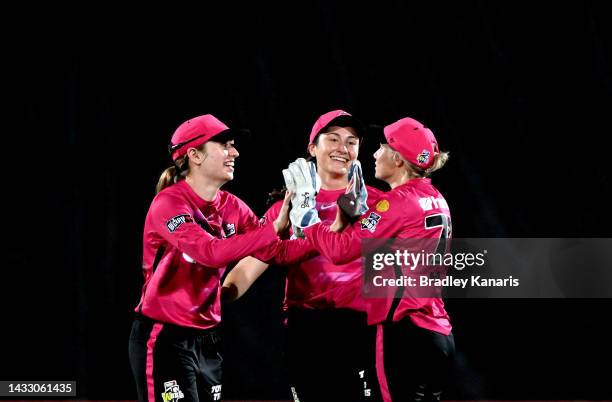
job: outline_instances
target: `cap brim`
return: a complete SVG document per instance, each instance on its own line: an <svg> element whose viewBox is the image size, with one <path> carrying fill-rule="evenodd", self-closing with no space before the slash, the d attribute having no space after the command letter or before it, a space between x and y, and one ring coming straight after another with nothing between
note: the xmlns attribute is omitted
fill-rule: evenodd
<svg viewBox="0 0 612 402"><path fill-rule="evenodd" d="M225 143L232 140L238 141L243 140L247 138L251 135L250 131L245 129L238 129L230 128L222 131L209 139L209 141L212 141L221 143Z"/></svg>
<svg viewBox="0 0 612 402"><path fill-rule="evenodd" d="M358 119L350 115L342 115L333 119L325 126L319 131L319 134L324 132L328 129L333 126L344 127L350 127L354 128L359 138L364 138L368 132L367 127Z"/></svg>

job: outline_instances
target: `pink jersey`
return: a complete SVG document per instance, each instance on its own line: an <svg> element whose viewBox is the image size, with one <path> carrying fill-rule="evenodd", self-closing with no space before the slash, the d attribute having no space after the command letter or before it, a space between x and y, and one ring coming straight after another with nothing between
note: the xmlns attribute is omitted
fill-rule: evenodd
<svg viewBox="0 0 612 402"><path fill-rule="evenodd" d="M135 311L158 321L189 327L204 329L216 326L220 321L220 281L227 264L249 255L262 248L266 248L280 242L272 225L261 226L257 218L247 205L237 197L225 191L219 191L214 201L206 201L197 195L184 180L161 191L154 199L145 220L143 244L143 270L145 281L140 302Z"/></svg>
<svg viewBox="0 0 612 402"><path fill-rule="evenodd" d="M360 266L361 240L371 238L423 239L450 236L450 212L444 198L428 179L414 179L384 194L353 226L346 229L341 233L332 233L325 224L318 224L306 229L305 234L315 248L334 263L341 264L357 259ZM417 326L447 335L451 332L451 327L448 315L445 310L443 301L439 298L406 298L399 299L399 304L393 302L393 298L373 299L366 299L369 324L376 324L385 320L393 307L393 322L408 316ZM438 224L442 220L443 225Z"/></svg>
<svg viewBox="0 0 612 402"><path fill-rule="evenodd" d="M361 263L359 258L348 260L340 264L333 264L327 256L320 255L307 239L300 239L284 242L284 252L288 256L283 259L276 257L275 262L284 265L288 265L285 299L285 307L295 307L307 309L342 308L347 308L359 311L365 311L365 304L361 294ZM321 189L316 198L316 208L323 224L330 225L335 219L337 211L337 206L336 202L339 196L345 193L345 189L335 190L327 190ZM264 214L267 220L274 220L278 215L282 202L278 201ZM371 205L383 192L379 190L368 186L368 204ZM302 256L308 254L309 259L298 259L299 253L295 250L298 243ZM294 264L287 264L289 256L294 261L301 261Z"/></svg>

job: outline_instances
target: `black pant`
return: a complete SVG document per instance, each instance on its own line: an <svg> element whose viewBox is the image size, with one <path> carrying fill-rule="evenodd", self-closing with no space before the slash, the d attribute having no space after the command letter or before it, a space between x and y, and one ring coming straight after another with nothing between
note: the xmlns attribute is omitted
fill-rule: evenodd
<svg viewBox="0 0 612 402"><path fill-rule="evenodd" d="M392 401L440 401L442 390L448 380L452 368L455 349L454 340L452 333L448 336L421 328L413 324L407 317L397 322L381 324L383 348L384 373Z"/></svg>
<svg viewBox="0 0 612 402"><path fill-rule="evenodd" d="M319 402L332 401L337 402L380 401L380 395L375 368L375 327L367 327L365 313L345 309L309 310L292 308L288 311L287 332L287 363L291 392L295 401L306 402Z"/></svg>
<svg viewBox="0 0 612 402"><path fill-rule="evenodd" d="M202 330L177 326L153 321L143 316L138 316L133 325L129 342L129 356L132 369L136 382L139 401L144 402L163 401L161 402L217 401L221 400L221 369L220 340L215 330Z"/></svg>

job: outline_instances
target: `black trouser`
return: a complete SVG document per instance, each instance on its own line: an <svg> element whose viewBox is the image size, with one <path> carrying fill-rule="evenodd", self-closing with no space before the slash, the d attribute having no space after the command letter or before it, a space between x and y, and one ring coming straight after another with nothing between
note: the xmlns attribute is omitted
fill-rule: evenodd
<svg viewBox="0 0 612 402"><path fill-rule="evenodd" d="M292 308L288 311L287 332L287 361L290 386L295 401L306 402L319 402L332 401L337 402L380 401L380 394L375 372L375 327L367 327L366 314L346 309L310 310Z"/></svg>
<svg viewBox="0 0 612 402"><path fill-rule="evenodd" d="M185 402L190 401L221 401L221 369L220 340L215 330L201 330L156 322L143 316L138 316L133 325L129 342L129 356L132 369L136 382L139 401Z"/></svg>
<svg viewBox="0 0 612 402"><path fill-rule="evenodd" d="M384 375L392 401L440 401L442 390L448 380L453 364L455 347L452 332L448 336L416 326L406 317L398 322L380 324L382 339L384 366ZM382 383L384 379L378 378Z"/></svg>

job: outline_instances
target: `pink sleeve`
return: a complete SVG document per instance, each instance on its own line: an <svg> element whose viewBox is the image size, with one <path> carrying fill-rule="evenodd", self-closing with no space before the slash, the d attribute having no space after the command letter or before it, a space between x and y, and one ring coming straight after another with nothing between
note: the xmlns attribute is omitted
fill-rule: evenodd
<svg viewBox="0 0 612 402"><path fill-rule="evenodd" d="M247 204L243 201L236 197L237 206L236 207L238 211L239 215L239 228L238 233L241 234L257 229L263 226L263 221L264 220L260 221L255 214Z"/></svg>
<svg viewBox="0 0 612 402"><path fill-rule="evenodd" d="M336 265L345 264L358 258L361 254L361 239L390 238L397 234L402 225L403 215L401 203L396 200L392 201L387 197L382 197L376 204L370 207L353 226L347 228L341 233L332 232L327 225L317 224L305 229L305 234L312 247L318 250L320 254L328 258Z"/></svg>
<svg viewBox="0 0 612 402"><path fill-rule="evenodd" d="M278 239L272 225L266 225L244 234L237 235L224 239L216 238L200 227L194 220L189 205L181 198L165 194L155 199L149 215L151 227L169 243L192 258L200 264L212 268L223 268L231 262L247 256L264 247L274 244Z"/></svg>
<svg viewBox="0 0 612 402"><path fill-rule="evenodd" d="M253 257L268 263L278 265L292 265L313 257L319 254L317 250L313 248L307 239L283 240L279 239L275 244L259 251L253 254ZM270 223L276 219L282 206L282 201L278 201L270 207L264 215L263 222Z"/></svg>
<svg viewBox="0 0 612 402"><path fill-rule="evenodd" d="M293 240L279 240L275 248L275 253L272 262L277 265L294 265L303 261L315 257L320 254L307 239L295 239Z"/></svg>
<svg viewBox="0 0 612 402"><path fill-rule="evenodd" d="M367 203L368 207L372 207L373 204L377 202L379 198L380 198L386 194L385 192L374 187L367 185L366 184L366 188L368 193Z"/></svg>

